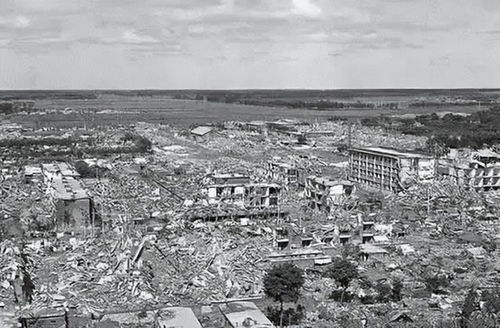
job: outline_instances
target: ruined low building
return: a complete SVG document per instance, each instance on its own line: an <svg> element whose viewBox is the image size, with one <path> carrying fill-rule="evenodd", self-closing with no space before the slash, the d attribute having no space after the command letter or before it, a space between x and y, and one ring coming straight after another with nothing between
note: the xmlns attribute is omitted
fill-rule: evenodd
<svg viewBox="0 0 500 328"><path fill-rule="evenodd" d="M375 260L377 260L382 261L386 259L388 255L388 251L381 247L375 245L369 244L363 244L361 245L360 246L360 257L362 261Z"/></svg>
<svg viewBox="0 0 500 328"><path fill-rule="evenodd" d="M206 187L209 204L216 204L222 202L243 205L244 203L245 189L245 185L250 182L250 177L245 175L237 174L214 174L206 178L207 187Z"/></svg>
<svg viewBox="0 0 500 328"><path fill-rule="evenodd" d="M202 141L211 133L213 129L212 127L204 126L199 126L190 131L190 133L193 139L197 141Z"/></svg>
<svg viewBox="0 0 500 328"><path fill-rule="evenodd" d="M276 182L281 183L287 185L297 185L299 176L298 170L295 166L287 163L283 163L274 161L267 162L266 173L266 177Z"/></svg>
<svg viewBox="0 0 500 328"><path fill-rule="evenodd" d="M56 223L58 227L73 227L77 226L84 227L89 227L96 224L93 219L94 215L93 201L89 193L80 181L71 177L62 177L52 181L49 186L48 192L51 197L56 209Z"/></svg>
<svg viewBox="0 0 500 328"><path fill-rule="evenodd" d="M60 308L41 308L36 311L23 313L20 317L20 320L22 328L68 328L67 322L68 320L67 313L64 309Z"/></svg>
<svg viewBox="0 0 500 328"><path fill-rule="evenodd" d="M298 249L311 246L314 240L312 233L308 233L305 228L300 229L296 229L290 226L282 226L275 229L274 234L274 241L275 247L280 250L291 249Z"/></svg>
<svg viewBox="0 0 500 328"><path fill-rule="evenodd" d="M269 319L265 315L253 302L242 301L240 302L233 302L221 304L219 307L224 316L226 321L223 328L239 328L243 327L248 328L273 328L275 327Z"/></svg>
<svg viewBox="0 0 500 328"><path fill-rule="evenodd" d="M237 184L242 185L250 183L250 177L247 175L245 175L237 173L226 173L224 174L213 174L209 176L206 178L206 182L210 184Z"/></svg>
<svg viewBox="0 0 500 328"><path fill-rule="evenodd" d="M253 207L273 207L279 205L279 199L281 188L278 184L258 183L251 184L245 185L245 205Z"/></svg>
<svg viewBox="0 0 500 328"><path fill-rule="evenodd" d="M250 183L250 179L248 176L236 174L218 174L210 176L207 180L208 184L206 190L209 204L228 203L236 205L251 207L273 207L278 206L281 188L278 184L268 183Z"/></svg>
<svg viewBox="0 0 500 328"><path fill-rule="evenodd" d="M341 245L354 244L375 244L382 245L389 244L390 242L389 238L380 231L377 231L376 216L374 212L367 215L352 215L349 217L337 219L334 224L333 236L334 236L333 242Z"/></svg>
<svg viewBox="0 0 500 328"><path fill-rule="evenodd" d="M354 148L350 149L349 164L349 179L365 186L381 190L397 192L410 186L416 183L429 182L433 180L435 173L435 161L431 156L415 153L405 152L379 147L368 147L364 148Z"/></svg>
<svg viewBox="0 0 500 328"><path fill-rule="evenodd" d="M327 177L308 176L305 181L305 185L304 194L308 201L310 207L317 210L328 212L330 212L334 207L339 206L343 203L345 199L353 194L355 190L355 186L352 182L344 180L334 180Z"/></svg>
<svg viewBox="0 0 500 328"><path fill-rule="evenodd" d="M36 182L37 181L41 181L43 176L42 175L42 168L38 165L26 165L24 168L24 178L26 183Z"/></svg>
<svg viewBox="0 0 500 328"><path fill-rule="evenodd" d="M165 307L163 308L154 308L138 311L124 311L105 313L100 317L85 320L85 318L68 314L69 324L63 328L71 328L75 327L90 328L133 327L156 328L202 328L201 324L191 308L187 307Z"/></svg>
<svg viewBox="0 0 500 328"><path fill-rule="evenodd" d="M291 263L297 266L302 268L306 268L311 267L317 265L323 265L328 264L332 262L332 256L325 254L324 249L312 248L304 248L302 249L289 249L278 252L274 252L266 256L272 265L277 265L285 263Z"/></svg>

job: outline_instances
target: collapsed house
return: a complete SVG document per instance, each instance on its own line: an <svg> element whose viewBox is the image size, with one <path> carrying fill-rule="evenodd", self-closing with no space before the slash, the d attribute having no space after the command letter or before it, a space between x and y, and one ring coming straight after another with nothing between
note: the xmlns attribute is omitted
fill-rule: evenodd
<svg viewBox="0 0 500 328"><path fill-rule="evenodd" d="M500 189L500 155L488 149L484 149L479 151L474 152L465 158L461 158L456 150L452 150L448 158L439 160L438 172L443 175L450 177L458 183L458 184L473 188L476 190L484 190L484 191Z"/></svg>
<svg viewBox="0 0 500 328"><path fill-rule="evenodd" d="M310 207L314 209L322 211L323 209L327 214L335 207L342 205L345 200L355 192L355 187L352 182L344 180L334 180L327 177L308 176L305 181L305 186L304 193Z"/></svg>
<svg viewBox="0 0 500 328"><path fill-rule="evenodd" d="M349 152L349 179L365 186L382 190L397 192L402 190L416 183L433 181L435 168L435 160L430 156L414 153L396 151L396 150L378 147L368 147L366 148L352 148Z"/></svg>

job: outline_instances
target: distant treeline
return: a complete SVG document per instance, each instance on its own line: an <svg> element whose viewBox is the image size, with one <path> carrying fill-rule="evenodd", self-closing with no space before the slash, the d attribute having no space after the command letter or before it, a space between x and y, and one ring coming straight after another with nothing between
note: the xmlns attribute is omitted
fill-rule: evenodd
<svg viewBox="0 0 500 328"><path fill-rule="evenodd" d="M412 102L407 105L411 108L416 108L435 107L440 108L438 107L459 106L476 106L480 105L487 106L492 106L497 104L497 101L489 99L489 100L478 101L474 100L464 101L424 101Z"/></svg>
<svg viewBox="0 0 500 328"><path fill-rule="evenodd" d="M52 99L96 99L98 92L90 90L14 90L10 91L0 91L0 100L29 100Z"/></svg>
<svg viewBox="0 0 500 328"><path fill-rule="evenodd" d="M275 100L243 100L238 102L247 105L270 106L286 107L291 108L301 108L319 110L344 109L367 109L382 108L397 109L399 104L395 103L383 103L363 102L359 101L353 102L343 102L326 100L310 101L297 101Z"/></svg>
<svg viewBox="0 0 500 328"><path fill-rule="evenodd" d="M384 116L363 119L362 124L370 126L380 126L398 130L404 134L408 134L429 137L432 143L451 148L469 147L475 149L500 144L500 105L486 110L477 112L467 116L454 114L447 114L442 117L434 113L425 115L420 115L415 118L395 118Z"/></svg>
<svg viewBox="0 0 500 328"><path fill-rule="evenodd" d="M48 156L65 155L72 155L80 158L83 153L91 155L93 154L98 155L126 153L145 153L151 150L152 144L150 140L145 137L133 133L127 132L122 139L123 143L131 141L132 145L128 145L115 147L105 146L93 146L91 141L72 138L53 138L55 137L33 139L29 138L4 139L0 140L0 147L12 152L20 152L25 156L37 156L44 155ZM44 146L54 147L47 149Z"/></svg>
<svg viewBox="0 0 500 328"><path fill-rule="evenodd" d="M278 100L288 102L301 101L312 102L324 99L332 99L338 101L368 98L377 99L384 99L394 97L399 98L411 98L429 99L443 98L480 101L486 105L488 101L498 99L500 95L500 90L496 89L365 89L361 90L351 89L323 90L295 89L274 89L204 90L189 89L181 90L151 90L146 89L142 90L8 90L0 91L0 100L30 100L53 99L95 99L102 95L113 95L129 97L166 97L180 99L203 100L217 102L240 103L247 101L263 101L267 103ZM416 107L424 104L421 102L415 102Z"/></svg>
<svg viewBox="0 0 500 328"><path fill-rule="evenodd" d="M171 95L180 99L193 99L197 98L202 99L206 96L210 102L210 99L217 99L222 100L222 97L236 99L284 99L288 100L299 99L323 99L327 98L342 99L347 99L373 97L381 98L388 97L394 97L427 98L446 97L450 98L485 101L489 99L496 99L500 94L500 89L356 89L341 89L321 90L299 89L258 89L254 90L250 89L246 90L240 90L142 90L141 92L148 94L161 93L165 95ZM123 91L125 92L134 93L139 91Z"/></svg>
<svg viewBox="0 0 500 328"><path fill-rule="evenodd" d="M485 91L481 90L245 90L226 91L221 90L217 91L184 91L176 93L171 97L175 99L182 99L213 102L265 106L312 109L319 110L342 109L366 109L381 108L397 110L402 97L408 97L404 102L411 108L459 106L476 106L480 104L486 106L492 106L497 104L500 93L494 90ZM412 100L412 98L430 98L419 100ZM362 98L371 98L366 100Z"/></svg>
<svg viewBox="0 0 500 328"><path fill-rule="evenodd" d="M30 101L17 101L13 102L0 102L0 114L12 114L17 112L26 111L32 111L34 107L34 102Z"/></svg>
<svg viewBox="0 0 500 328"><path fill-rule="evenodd" d="M228 103L248 105L276 107L299 108L317 110L352 109L368 109L381 108L398 109L398 104L393 102L367 102L355 101L345 102L320 99L322 100L273 99L249 99L237 94L231 94L221 93L223 94L191 95L176 94L173 99L183 99L224 103Z"/></svg>

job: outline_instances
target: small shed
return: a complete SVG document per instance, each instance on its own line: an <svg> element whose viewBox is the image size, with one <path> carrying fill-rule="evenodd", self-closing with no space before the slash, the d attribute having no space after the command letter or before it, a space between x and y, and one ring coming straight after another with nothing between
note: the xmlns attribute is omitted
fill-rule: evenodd
<svg viewBox="0 0 500 328"><path fill-rule="evenodd" d="M213 129L212 127L204 126L198 126L190 131L192 137L196 140L203 140L211 133Z"/></svg>

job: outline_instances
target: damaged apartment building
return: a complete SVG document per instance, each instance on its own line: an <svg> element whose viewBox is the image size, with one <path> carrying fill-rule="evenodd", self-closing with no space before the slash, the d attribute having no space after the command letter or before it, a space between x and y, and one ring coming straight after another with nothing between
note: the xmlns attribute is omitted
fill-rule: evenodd
<svg viewBox="0 0 500 328"><path fill-rule="evenodd" d="M453 149L447 158L439 160L438 172L442 175L452 177L458 184L470 187L479 190L487 191L500 189L500 155L488 149L479 150L470 154L462 154L457 150Z"/></svg>
<svg viewBox="0 0 500 328"><path fill-rule="evenodd" d="M295 166L291 164L274 161L268 161L266 169L266 177L271 180L281 184L290 185L297 185L299 176L298 170Z"/></svg>
<svg viewBox="0 0 500 328"><path fill-rule="evenodd" d="M364 186L375 189L394 192L398 192L416 183L429 182L433 180L435 173L435 160L430 156L416 153L404 152L386 148L376 147L368 147L366 148L354 148L350 149L349 160L349 179Z"/></svg>
<svg viewBox="0 0 500 328"><path fill-rule="evenodd" d="M345 200L355 192L355 186L352 182L344 180L335 180L328 177L322 177L310 176L305 179L305 185L304 194L308 202L309 206L313 209L328 213L333 209L343 204Z"/></svg>
<svg viewBox="0 0 500 328"><path fill-rule="evenodd" d="M238 174L214 174L207 179L206 191L209 204L227 203L247 207L275 207L279 205L279 200L281 188L280 185L273 183L252 183L249 176Z"/></svg>

